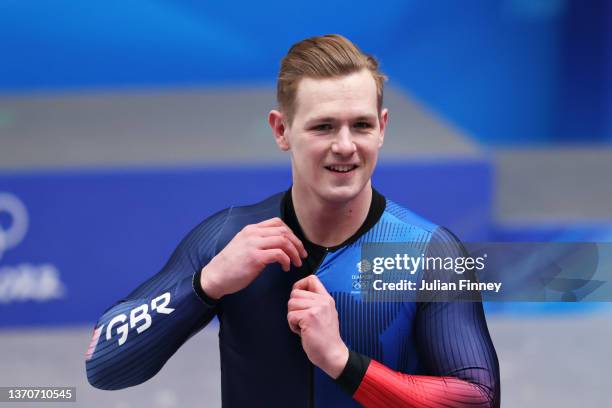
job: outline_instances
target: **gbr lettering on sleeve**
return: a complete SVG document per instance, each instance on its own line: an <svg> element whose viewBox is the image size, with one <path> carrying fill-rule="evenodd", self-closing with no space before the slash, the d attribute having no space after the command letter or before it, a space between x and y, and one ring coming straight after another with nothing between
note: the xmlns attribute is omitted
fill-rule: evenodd
<svg viewBox="0 0 612 408"><path fill-rule="evenodd" d="M109 341L113 335L113 329L120 324L116 329L116 334L119 335L118 342L119 347L126 342L128 336L129 330L136 328L136 332L139 334L151 327L152 319L150 312L155 311L160 314L171 314L175 309L167 307L171 299L171 293L167 292L151 300L150 306L145 303L133 309L129 312L129 322L127 314L120 314L114 317L109 323L106 329L106 340ZM102 332L103 325L98 329Z"/></svg>

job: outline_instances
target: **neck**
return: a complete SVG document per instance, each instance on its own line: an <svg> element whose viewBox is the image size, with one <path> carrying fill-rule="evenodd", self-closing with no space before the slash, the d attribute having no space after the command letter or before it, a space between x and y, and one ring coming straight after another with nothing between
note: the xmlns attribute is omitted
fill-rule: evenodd
<svg viewBox="0 0 612 408"><path fill-rule="evenodd" d="M371 182L369 182L358 195L349 201L340 203L326 201L314 194L294 186L291 191L294 208L299 223L306 238L313 243L325 247L333 247L341 244L357 232L366 219L369 211L372 199L372 193Z"/></svg>

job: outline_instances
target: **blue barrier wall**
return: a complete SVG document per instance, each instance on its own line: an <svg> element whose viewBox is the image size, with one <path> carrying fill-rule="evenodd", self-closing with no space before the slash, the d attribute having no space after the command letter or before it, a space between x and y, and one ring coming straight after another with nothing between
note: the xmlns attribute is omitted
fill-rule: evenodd
<svg viewBox="0 0 612 408"><path fill-rule="evenodd" d="M284 166L238 167L217 167L133 170L61 171L0 174L0 192L10 194L21 202L27 214L27 233L19 243L5 248L0 258L0 326L18 326L34 324L65 324L95 321L104 310L161 268L181 238L202 219L227 206L253 203L290 186L290 169ZM434 222L445 225L467 240L485 239L489 226L491 172L487 161L436 162L379 165L374 178L376 187L389 198L407 206ZM4 232L25 221L7 209L0 198L0 221Z"/></svg>

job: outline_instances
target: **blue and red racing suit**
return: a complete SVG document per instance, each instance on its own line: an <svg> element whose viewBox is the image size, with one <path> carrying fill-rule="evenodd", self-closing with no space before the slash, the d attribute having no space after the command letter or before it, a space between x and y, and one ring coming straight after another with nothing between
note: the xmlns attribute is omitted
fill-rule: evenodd
<svg viewBox="0 0 612 408"><path fill-rule="evenodd" d="M198 225L183 239L162 270L106 311L98 321L86 361L87 378L96 388L113 390L137 385L153 377L180 346L217 316L219 320L219 343L221 358L222 402L224 407L350 407L362 405L369 407L498 407L500 396L498 359L489 335L481 302L364 301L354 286L354 275L361 256L361 246L366 243L418 242L428 256L461 256L465 250L452 233L425 220L373 190L372 202L365 222L355 234L342 244L332 248L323 248L308 241L299 226L289 190L250 206L228 208L211 216ZM279 264L271 264L245 289L214 301L203 292L199 284L201 270L242 228L274 217L281 217L305 245L309 255L300 268L293 266L290 273L283 272ZM293 283L311 273L316 274L335 301L339 319L341 336L350 351L349 362L336 381L311 364L302 348L299 336L290 331L287 321L287 304Z"/></svg>

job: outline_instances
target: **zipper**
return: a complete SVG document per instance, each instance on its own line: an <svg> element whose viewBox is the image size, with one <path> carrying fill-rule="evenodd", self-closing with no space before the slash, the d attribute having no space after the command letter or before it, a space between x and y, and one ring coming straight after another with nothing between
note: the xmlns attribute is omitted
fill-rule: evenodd
<svg viewBox="0 0 612 408"><path fill-rule="evenodd" d="M309 408L314 408L314 365L309 361L309 386L307 406ZM321 259L313 269L311 275L315 275L319 268L326 258L329 252L329 248L326 247L324 256L321 257Z"/></svg>

